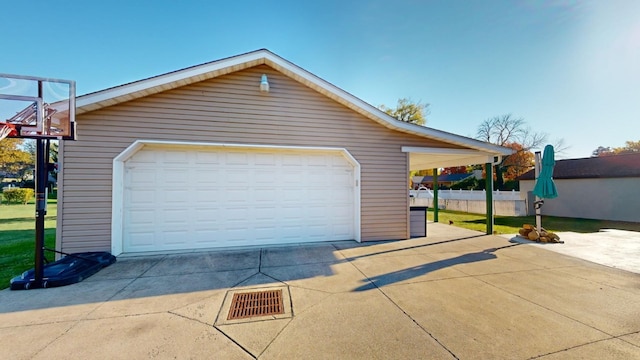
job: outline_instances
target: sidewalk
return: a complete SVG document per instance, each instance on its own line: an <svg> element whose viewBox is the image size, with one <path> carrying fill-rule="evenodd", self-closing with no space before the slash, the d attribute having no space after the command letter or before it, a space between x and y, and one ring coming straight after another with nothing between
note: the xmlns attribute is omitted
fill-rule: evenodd
<svg viewBox="0 0 640 360"><path fill-rule="evenodd" d="M491 236L443 224L429 224L427 238L368 244L342 242L141 257L119 258L118 262L79 284L53 289L21 291L0 290L0 358L13 359L185 359L534 359L640 359L640 275L553 252L533 245L514 243L500 236ZM285 311L277 316L235 320L227 320L229 301L234 293L282 289Z"/></svg>

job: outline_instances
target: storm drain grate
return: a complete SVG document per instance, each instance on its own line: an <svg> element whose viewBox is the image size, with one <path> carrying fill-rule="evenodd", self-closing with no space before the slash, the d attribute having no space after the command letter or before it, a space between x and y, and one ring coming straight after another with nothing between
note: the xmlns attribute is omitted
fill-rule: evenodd
<svg viewBox="0 0 640 360"><path fill-rule="evenodd" d="M276 290L260 291L252 292L238 293L234 294L227 319L227 320L242 319L259 316L263 316L280 314L284 314L284 308L282 298L282 289Z"/></svg>

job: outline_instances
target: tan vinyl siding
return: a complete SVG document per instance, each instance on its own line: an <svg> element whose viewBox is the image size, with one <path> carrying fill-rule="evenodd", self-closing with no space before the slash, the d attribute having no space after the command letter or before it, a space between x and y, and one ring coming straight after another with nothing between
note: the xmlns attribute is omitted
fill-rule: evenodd
<svg viewBox="0 0 640 360"><path fill-rule="evenodd" d="M454 146L391 130L376 123L265 65L256 67L77 116L79 141L67 141L64 145L64 198L61 206L62 250L66 252L93 250L110 250L111 192L113 158L138 139L299 146L310 146L346 148L361 165L361 225L363 241L407 238L407 232L407 155L401 152L401 146L452 147ZM261 74L268 74L270 91L267 95L258 91Z"/></svg>

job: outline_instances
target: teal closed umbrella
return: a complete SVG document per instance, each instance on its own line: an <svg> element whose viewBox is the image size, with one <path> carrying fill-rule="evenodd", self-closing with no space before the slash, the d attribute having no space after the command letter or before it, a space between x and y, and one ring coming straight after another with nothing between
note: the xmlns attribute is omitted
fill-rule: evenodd
<svg viewBox="0 0 640 360"><path fill-rule="evenodd" d="M556 198L558 195L556 187L553 178L553 171L555 164L554 153L554 149L552 145L546 145L544 149L542 161L541 160L542 166L541 170L532 193L542 199L549 199Z"/></svg>
<svg viewBox="0 0 640 360"><path fill-rule="evenodd" d="M558 195L556 187L553 178L553 171L555 164L554 153L554 149L552 145L546 145L544 149L543 156L541 163L541 169L537 177L533 192L536 197L540 199L549 199L556 198ZM536 220L536 227L539 234L542 230L541 221L541 212L540 208L544 204L544 200L538 200L535 202ZM536 153L536 163L538 164L540 152ZM536 166L536 173L539 168L539 166Z"/></svg>

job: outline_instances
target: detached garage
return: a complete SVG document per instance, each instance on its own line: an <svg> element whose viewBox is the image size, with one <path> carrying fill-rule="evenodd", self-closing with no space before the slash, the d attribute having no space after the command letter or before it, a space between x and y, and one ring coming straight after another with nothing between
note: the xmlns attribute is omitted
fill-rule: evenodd
<svg viewBox="0 0 640 360"><path fill-rule="evenodd" d="M114 244L122 244L122 252L161 251L221 247L359 239L359 200L356 194L359 171L358 164L345 151L319 148L251 147L238 145L161 143L138 141L115 159L115 189L123 189L122 193L114 194L114 209L122 209L122 214L114 214L114 219L123 219L121 224L114 223L114 234L122 234L122 240L114 238Z"/></svg>
<svg viewBox="0 0 640 360"><path fill-rule="evenodd" d="M65 252L110 251L114 254L183 251L212 248L345 240L364 241L404 239L409 237L408 173L410 169L440 167L492 162L511 150L464 137L398 121L346 92L266 50L260 50L77 97L77 131L79 140L62 142L59 150L63 170L59 176L58 224L57 229L58 249Z"/></svg>

